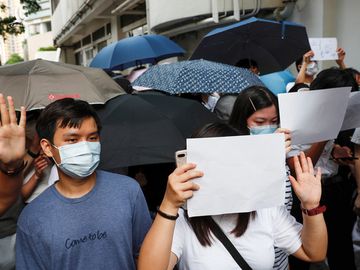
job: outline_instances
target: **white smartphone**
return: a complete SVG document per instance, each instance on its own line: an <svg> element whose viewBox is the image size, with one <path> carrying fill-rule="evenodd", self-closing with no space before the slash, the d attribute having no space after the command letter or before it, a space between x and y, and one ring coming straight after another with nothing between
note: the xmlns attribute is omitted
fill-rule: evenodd
<svg viewBox="0 0 360 270"><path fill-rule="evenodd" d="M179 167L187 163L187 150L178 150L180 151L176 151L175 154L176 166ZM182 207L183 209L187 210L187 203L186 201Z"/></svg>
<svg viewBox="0 0 360 270"><path fill-rule="evenodd" d="M175 154L176 166L179 167L187 163L187 150L178 150L180 151L176 151Z"/></svg>

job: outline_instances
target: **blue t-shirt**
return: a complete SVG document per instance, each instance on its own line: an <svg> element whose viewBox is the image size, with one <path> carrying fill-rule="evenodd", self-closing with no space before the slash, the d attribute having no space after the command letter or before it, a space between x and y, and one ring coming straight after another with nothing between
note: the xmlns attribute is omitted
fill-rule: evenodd
<svg viewBox="0 0 360 270"><path fill-rule="evenodd" d="M95 269L136 269L135 259L138 255L141 244L151 224L151 221L146 202L142 192L136 181L128 177L102 171L97 171L96 185L89 193L80 198L72 199L66 198L57 191L54 185L50 187L24 209L18 221L16 252L16 269L49 269L53 270L58 269Z"/></svg>

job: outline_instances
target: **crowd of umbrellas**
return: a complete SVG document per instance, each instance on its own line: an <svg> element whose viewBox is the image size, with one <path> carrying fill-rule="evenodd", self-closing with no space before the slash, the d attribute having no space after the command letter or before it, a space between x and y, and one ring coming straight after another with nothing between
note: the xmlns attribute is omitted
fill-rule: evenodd
<svg viewBox="0 0 360 270"><path fill-rule="evenodd" d="M215 114L196 101L179 97L178 94L188 93L195 94L204 93L235 94L250 86L257 85L273 85L284 84L293 79L285 69L292 63L310 49L305 27L294 23L273 21L251 18L234 24L213 30L204 37L190 58L191 59L168 64L156 64L161 60L176 56L183 56L185 52L182 48L168 38L158 35L148 35L127 38L111 44L101 50L95 57L89 67L85 67L42 60L36 60L0 67L0 80L2 94L14 96L16 110L23 106L29 111L40 110L53 101L65 97L83 99L94 105L102 121L101 142L102 146L101 169L113 170L129 166L170 162L174 162L174 151L185 148L186 139L197 129L207 123L220 121ZM127 94L105 71L120 71L146 64L152 65L131 85L138 86L165 92L161 95L151 94ZM239 59L252 59L258 63L262 76L260 78L248 70L234 66Z"/></svg>

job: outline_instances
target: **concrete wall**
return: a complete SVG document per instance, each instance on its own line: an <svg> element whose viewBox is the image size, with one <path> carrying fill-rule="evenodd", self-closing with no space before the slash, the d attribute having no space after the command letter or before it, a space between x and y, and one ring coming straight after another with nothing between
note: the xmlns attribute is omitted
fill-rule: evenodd
<svg viewBox="0 0 360 270"><path fill-rule="evenodd" d="M40 34L28 37L27 39L28 55L29 60L33 60L36 59L36 55L40 47L48 47L53 45L53 43L52 32L48 32L46 33Z"/></svg>
<svg viewBox="0 0 360 270"><path fill-rule="evenodd" d="M359 14L360 10L360 1L356 0L337 1L335 0L298 0L296 7L293 14L289 19L289 20L303 24L306 26L308 35L310 37L336 37L338 41L338 46L344 48L346 52L345 64L358 69L360 68L360 52L359 48L360 42L360 35L356 29L360 23L360 18ZM333 61L323 61L319 64L321 68L328 68L337 64Z"/></svg>

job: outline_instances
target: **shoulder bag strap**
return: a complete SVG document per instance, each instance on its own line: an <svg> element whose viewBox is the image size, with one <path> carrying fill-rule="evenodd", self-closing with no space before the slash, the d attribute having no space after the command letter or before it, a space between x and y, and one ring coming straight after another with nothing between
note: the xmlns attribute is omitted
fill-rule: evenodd
<svg viewBox="0 0 360 270"><path fill-rule="evenodd" d="M241 268L243 270L252 270L252 269L237 250L229 239L225 234L217 223L211 217L212 228L212 232L221 242L236 262Z"/></svg>

